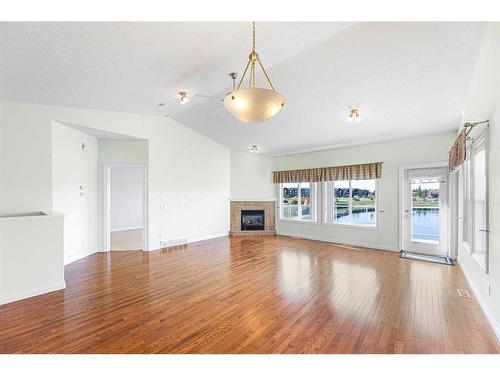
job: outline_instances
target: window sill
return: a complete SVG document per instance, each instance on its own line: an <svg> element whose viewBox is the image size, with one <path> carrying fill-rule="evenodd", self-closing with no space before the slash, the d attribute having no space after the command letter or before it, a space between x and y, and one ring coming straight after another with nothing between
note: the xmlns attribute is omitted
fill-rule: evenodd
<svg viewBox="0 0 500 375"><path fill-rule="evenodd" d="M379 229L377 225L373 225L353 224L337 223L329 222L323 222L323 225L335 227L342 227L356 229L373 230L377 230Z"/></svg>
<svg viewBox="0 0 500 375"><path fill-rule="evenodd" d="M295 219L289 218L279 218L279 221L284 222L288 222L304 224L318 224L318 221L316 220Z"/></svg>

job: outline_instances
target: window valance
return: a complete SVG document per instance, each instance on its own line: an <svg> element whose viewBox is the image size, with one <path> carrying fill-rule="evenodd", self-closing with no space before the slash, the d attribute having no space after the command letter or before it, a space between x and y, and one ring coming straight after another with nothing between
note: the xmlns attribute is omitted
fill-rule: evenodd
<svg viewBox="0 0 500 375"><path fill-rule="evenodd" d="M309 182L348 180L360 180L381 178L382 172L382 162L372 163L329 167L309 169L278 171L273 172L273 183L286 183Z"/></svg>
<svg viewBox="0 0 500 375"><path fill-rule="evenodd" d="M466 145L467 133L466 129L463 129L454 143L449 152L449 172L453 171L459 166L465 162L466 156Z"/></svg>

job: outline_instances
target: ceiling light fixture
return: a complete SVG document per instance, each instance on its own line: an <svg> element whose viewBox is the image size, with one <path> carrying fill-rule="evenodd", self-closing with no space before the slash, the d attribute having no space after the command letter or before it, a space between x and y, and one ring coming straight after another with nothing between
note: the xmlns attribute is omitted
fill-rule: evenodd
<svg viewBox="0 0 500 375"><path fill-rule="evenodd" d="M180 91L178 94L180 97L180 103L182 104L186 104L189 100L187 94L188 93L184 91Z"/></svg>
<svg viewBox="0 0 500 375"><path fill-rule="evenodd" d="M359 111L357 108L351 108L349 115L347 119L347 121L352 122L352 121L359 122L361 119Z"/></svg>
<svg viewBox="0 0 500 375"><path fill-rule="evenodd" d="M257 145L252 145L250 149L250 152L253 153L259 153L259 149Z"/></svg>
<svg viewBox="0 0 500 375"><path fill-rule="evenodd" d="M224 104L226 108L230 113L241 121L249 123L258 122L270 119L280 111L284 105L284 99L275 89L268 75L263 66L255 49L255 22L253 22L253 39L252 50L249 56L249 60L237 88L224 97ZM255 87L256 77L256 63L260 67L271 89ZM248 70L250 70L249 77L249 84L248 88L241 88L244 79Z"/></svg>

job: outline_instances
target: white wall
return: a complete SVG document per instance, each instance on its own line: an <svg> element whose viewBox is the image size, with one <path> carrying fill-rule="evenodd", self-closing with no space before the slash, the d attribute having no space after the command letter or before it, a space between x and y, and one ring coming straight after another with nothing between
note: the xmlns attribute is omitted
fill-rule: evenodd
<svg viewBox="0 0 500 375"><path fill-rule="evenodd" d="M486 33L471 81L464 111L464 121L479 121L490 119L489 138L489 226L491 231L489 239L489 274L486 274L468 252L459 247L458 261L464 272L498 337L500 338L500 207L500 198L498 191L500 184L500 47L500 24L490 24ZM491 285L491 296L488 292L488 285Z"/></svg>
<svg viewBox="0 0 500 375"><path fill-rule="evenodd" d="M115 231L135 229L139 229L143 228L143 191L144 177L143 168L129 167L115 167L110 170L111 187L111 231Z"/></svg>
<svg viewBox="0 0 500 375"><path fill-rule="evenodd" d="M272 183L272 174L274 163L273 158L254 154L253 153L231 150L231 199L264 199L275 198L275 189Z"/></svg>
<svg viewBox="0 0 500 375"><path fill-rule="evenodd" d="M131 164L146 164L148 161L148 140L132 140L110 139L98 139L98 159L100 170L104 164L118 163Z"/></svg>
<svg viewBox="0 0 500 375"><path fill-rule="evenodd" d="M52 211L52 152L51 148L52 140L51 122L50 117L40 118L39 114L35 111L24 110L25 104L9 104L0 102L0 214L19 213L37 211Z"/></svg>
<svg viewBox="0 0 500 375"><path fill-rule="evenodd" d="M97 185L97 166L98 142L96 138L66 125L54 122L52 128L52 200L53 210L64 214L64 263L67 264L92 254L97 250L97 196L98 192ZM80 146L85 143L85 152Z"/></svg>
<svg viewBox="0 0 500 375"><path fill-rule="evenodd" d="M227 234L229 229L230 153L229 149L201 135L171 119L160 116L151 116L43 105L0 101L0 212L39 211L52 210L52 150L51 127L52 121L74 124L149 140L148 183L149 203L148 207L149 227L149 249L160 248L160 239L186 238L193 241ZM161 196L166 198L165 208L160 207Z"/></svg>
<svg viewBox="0 0 500 375"><path fill-rule="evenodd" d="M448 151L456 135L453 131L429 136L386 142L307 153L276 157L274 170L285 170L376 162L383 162L382 177L379 182L378 199L378 210L384 210L383 214L378 212L379 218L378 228L374 229L328 225L322 224L322 211L318 212L318 224L284 221L277 220L277 230L278 234L288 235L387 250L399 251L399 212L398 203L399 169L401 165L430 162L447 161ZM318 185L318 209L322 200L321 187Z"/></svg>

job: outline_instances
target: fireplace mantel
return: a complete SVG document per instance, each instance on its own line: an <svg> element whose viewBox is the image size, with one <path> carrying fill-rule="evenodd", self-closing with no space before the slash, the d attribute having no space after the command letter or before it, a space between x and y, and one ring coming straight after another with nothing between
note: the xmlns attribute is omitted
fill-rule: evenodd
<svg viewBox="0 0 500 375"><path fill-rule="evenodd" d="M229 235L276 235L275 224L275 204L276 198L270 199L253 199L249 200L237 199L230 199L230 230ZM264 230L242 230L241 225L241 210L263 210L265 219L264 222L265 227Z"/></svg>

